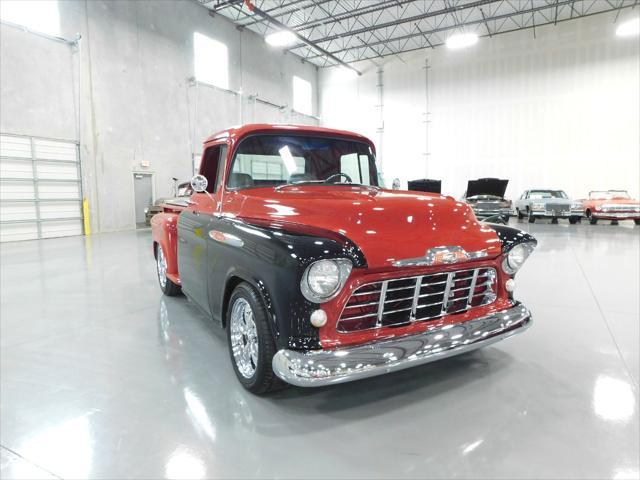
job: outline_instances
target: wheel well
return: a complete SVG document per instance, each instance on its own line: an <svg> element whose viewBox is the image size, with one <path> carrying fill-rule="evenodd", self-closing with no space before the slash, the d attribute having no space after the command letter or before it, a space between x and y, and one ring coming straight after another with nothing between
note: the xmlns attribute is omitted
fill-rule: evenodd
<svg viewBox="0 0 640 480"><path fill-rule="evenodd" d="M226 317L229 300L232 293L235 288L241 283L245 281L245 280L237 276L233 276L228 279L226 284L223 299L221 318L222 326L226 328Z"/></svg>
<svg viewBox="0 0 640 480"><path fill-rule="evenodd" d="M154 257L157 261L157 254L158 242L153 241L153 251Z"/></svg>

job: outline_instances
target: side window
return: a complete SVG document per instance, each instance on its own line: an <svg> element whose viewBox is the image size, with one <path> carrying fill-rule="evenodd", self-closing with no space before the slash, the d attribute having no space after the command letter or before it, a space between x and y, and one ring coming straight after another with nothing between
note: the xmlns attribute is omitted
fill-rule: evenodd
<svg viewBox="0 0 640 480"><path fill-rule="evenodd" d="M226 155L227 147L226 145L216 145L214 146L208 147L203 156L200 168L200 173L207 178L208 183L207 188L207 192L214 193L218 190L222 175L222 168L219 168L220 164L223 163Z"/></svg>

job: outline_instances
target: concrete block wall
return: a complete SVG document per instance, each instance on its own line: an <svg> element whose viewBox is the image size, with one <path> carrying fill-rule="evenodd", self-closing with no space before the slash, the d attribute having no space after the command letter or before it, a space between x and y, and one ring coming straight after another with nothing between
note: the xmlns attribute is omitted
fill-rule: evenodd
<svg viewBox="0 0 640 480"><path fill-rule="evenodd" d="M84 195L89 199L93 231L113 231L134 228L133 171L153 171L155 196L162 197L171 194L172 178L189 179L192 173L192 154L200 154L202 141L213 132L234 125L261 121L270 122L318 124L317 119L292 112L292 76L296 75L311 82L314 94L313 109L317 115L317 69L296 56L270 48L259 35L240 29L222 16L210 17L209 11L195 1L93 1L60 0L61 36L72 40L80 33L81 39L77 46L47 38L7 25L0 25L1 54L0 79L0 132L80 140ZM229 52L229 91L194 82L193 35L196 31L225 43ZM260 99L286 107L281 109L261 103ZM149 167L142 167L141 162L149 162Z"/></svg>

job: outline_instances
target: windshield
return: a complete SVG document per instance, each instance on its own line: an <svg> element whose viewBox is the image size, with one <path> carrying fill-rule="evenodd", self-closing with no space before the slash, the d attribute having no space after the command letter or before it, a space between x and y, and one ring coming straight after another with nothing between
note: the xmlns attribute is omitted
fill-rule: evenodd
<svg viewBox="0 0 640 480"><path fill-rule="evenodd" d="M542 190L535 190L530 192L529 198L534 199L558 198L562 198L564 199L568 198L564 191Z"/></svg>
<svg viewBox="0 0 640 480"><path fill-rule="evenodd" d="M378 175L373 154L369 145L362 142L331 138L288 135L254 135L243 140L239 146L234 157L227 185L230 188L240 189L302 183L315 184L354 184L378 186Z"/></svg>
<svg viewBox="0 0 640 480"><path fill-rule="evenodd" d="M603 199L607 200L612 199L629 199L630 197L627 191L619 190L612 190L608 191L594 191L590 192L589 197L591 199Z"/></svg>

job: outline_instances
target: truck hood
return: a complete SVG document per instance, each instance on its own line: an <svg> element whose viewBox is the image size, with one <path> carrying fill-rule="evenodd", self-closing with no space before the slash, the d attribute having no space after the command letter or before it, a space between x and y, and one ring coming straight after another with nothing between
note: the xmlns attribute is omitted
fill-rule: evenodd
<svg viewBox="0 0 640 480"><path fill-rule="evenodd" d="M438 194L403 192L352 186L291 186L280 189L255 189L238 192L240 217L250 223L252 218L287 224L306 225L336 232L348 238L360 247L366 258L369 268L382 268L391 266L395 261L423 257L429 248L445 246L460 246L467 252L485 251L489 259L501 253L501 243L493 229L478 222L472 211L465 203Z"/></svg>
<svg viewBox="0 0 640 480"><path fill-rule="evenodd" d="M499 198L504 198L508 182L509 181L495 178L482 178L475 180L469 180L465 197L467 198L479 195L493 195L501 197Z"/></svg>

